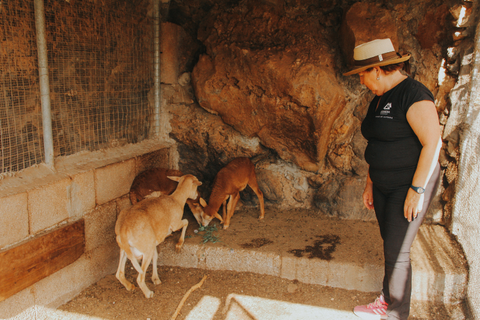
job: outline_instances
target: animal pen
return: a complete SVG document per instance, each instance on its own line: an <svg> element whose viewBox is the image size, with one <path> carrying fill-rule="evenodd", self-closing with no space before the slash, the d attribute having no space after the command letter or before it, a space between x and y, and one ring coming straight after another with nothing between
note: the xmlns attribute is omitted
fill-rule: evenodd
<svg viewBox="0 0 480 320"><path fill-rule="evenodd" d="M31 286L47 288L63 281L60 275L50 283L41 280L75 262L70 268L76 269L67 278L88 269L85 279L72 280L71 287L53 291L42 298L47 305L59 299L65 301L87 284L113 271L117 253L110 253L108 248L115 244L109 236L113 230L117 213L129 203L125 197L136 174L152 166L168 166L171 153L170 144L160 141L160 55L159 50L160 6L158 1L151 7L149 2L121 2L116 5L107 5L102 2L64 1L13 1L0 2L0 37L1 41L0 98L1 190L2 194L0 226L1 278L7 280L0 289L0 302ZM4 302L2 316L10 301L16 309L18 305L14 298ZM33 290L29 295L34 300L39 300ZM18 264L11 270L11 263ZM112 150L124 147L120 152Z"/></svg>
<svg viewBox="0 0 480 320"><path fill-rule="evenodd" d="M279 156L298 153L284 148L281 140L278 149L263 147L258 137L247 137L235 132L232 125L221 121L214 111L208 113L199 106L193 95L171 98L192 91L191 87L171 90L168 102L164 91L166 78L171 76L171 83L181 85L179 75L162 74L161 53L177 63L184 57L176 52L161 52L162 41L174 38L182 27L171 22L169 32L162 31L167 1L2 0L0 4L0 140L1 148L0 201L0 315L10 318L41 319L44 306L55 308L70 300L86 287L115 272L119 258L114 229L117 216L121 210L130 206L128 193L135 176L148 169L159 167L178 168L182 163L179 153L191 147L184 163L200 162L198 171L205 176L204 187L213 179L211 164L219 165L234 152L245 152L241 156L274 153L275 161L266 160L260 167L259 184L265 195L266 204L277 204L286 198L296 205L311 202L316 211L326 208L346 214L347 221L356 206L342 206L357 194L362 170L329 183L328 176L301 170ZM478 225L478 201L470 196L478 189L478 109L475 89L470 92L470 72L474 89L478 80L480 38L476 29L476 44L459 46L457 62L451 62L452 69L464 69L451 93L450 119L444 139L451 157L444 180L451 186L442 201L448 201L449 230L439 225L427 225L421 236L422 242L413 249L420 258L414 262L445 273L417 273L413 297L420 301L428 300L458 306L468 297L473 305L480 300L476 289L479 282ZM367 281L382 272L380 265L356 266L349 270L322 250L318 260L300 260L299 255L309 253L306 247L286 248L292 241L276 237L277 245L291 250L280 257L260 250L253 255L235 242L235 235L224 235L235 244L235 256L230 249L188 247L180 256L166 249L162 257L164 265L182 264L197 268L256 272L293 280L371 292L378 290L379 281ZM357 159L346 138L357 121L358 109L352 109L356 115L343 118L346 122L332 129L342 140L339 148L331 152L324 143L324 155L339 166L330 172L340 172L344 162ZM164 107L177 98L188 100L172 118L177 126L195 126L186 115L199 118L207 129L195 131L195 135L209 137L204 146L186 146L191 132L183 131L174 136ZM290 97L274 98L283 110L292 110L296 107ZM327 232L320 240L334 247L345 241ZM283 124L275 125L289 134L295 130L286 115ZM196 47L196 38L190 48L180 48L192 56L205 49ZM247 99L262 97L263 88L255 85ZM231 50L244 59L255 50L263 48L259 45L252 50ZM450 232L456 235L467 254L466 258L451 239ZM304 217L312 228L318 218L309 214ZM318 279L307 266L326 271ZM302 229L298 228L293 238L304 243ZM338 222L325 222L325 229L340 228ZM310 151L318 147L309 141L301 146ZM340 77L332 72L322 75L336 81ZM350 96L366 101L355 88ZM279 47L264 48L268 55L276 53ZM335 1L324 6L341 4L345 10L347 1ZM313 130L313 122L306 127L313 136L321 137ZM234 78L233 90L245 83ZM257 238L262 244L270 245L269 238ZM265 7L274 6L271 1L257 2ZM441 252L430 252L439 242ZM434 256L439 260L426 261L425 256ZM256 110L244 114L260 117ZM462 124L464 130L460 139L458 129ZM302 65L302 59L293 59L296 65ZM457 159L462 166L457 177ZM464 158L459 160L458 143ZM289 233L289 226L285 225L282 233ZM341 78L337 87L347 84ZM180 143L169 138L184 138ZM471 264L468 274L465 259ZM455 184L462 187L454 194ZM466 104L469 94L475 98ZM226 149L228 143L237 145ZM354 282L358 287L347 287Z"/></svg>

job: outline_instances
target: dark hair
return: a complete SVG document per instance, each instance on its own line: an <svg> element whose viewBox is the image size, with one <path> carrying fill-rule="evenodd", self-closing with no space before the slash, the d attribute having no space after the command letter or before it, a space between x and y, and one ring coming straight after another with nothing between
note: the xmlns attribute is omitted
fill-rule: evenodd
<svg viewBox="0 0 480 320"><path fill-rule="evenodd" d="M380 66L381 69L387 73L393 72L398 70L402 70L406 72L408 74L410 74L410 64L408 60L406 60L406 61L395 64L386 65L384 66ZM369 72L374 68L372 67L365 70L368 72Z"/></svg>
<svg viewBox="0 0 480 320"><path fill-rule="evenodd" d="M406 60L406 61L395 64L393 64L379 67L387 73L392 72L398 70L402 70L409 74L410 74L410 64L408 60Z"/></svg>

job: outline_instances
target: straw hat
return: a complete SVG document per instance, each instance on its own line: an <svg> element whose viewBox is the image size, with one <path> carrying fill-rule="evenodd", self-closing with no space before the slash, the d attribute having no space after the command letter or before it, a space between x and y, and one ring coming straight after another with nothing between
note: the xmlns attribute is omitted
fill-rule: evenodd
<svg viewBox="0 0 480 320"><path fill-rule="evenodd" d="M354 69L344 74L346 76L358 73L375 66L383 66L403 62L407 60L411 57L410 54L401 55L396 52L390 38L379 39L364 43L354 48Z"/></svg>

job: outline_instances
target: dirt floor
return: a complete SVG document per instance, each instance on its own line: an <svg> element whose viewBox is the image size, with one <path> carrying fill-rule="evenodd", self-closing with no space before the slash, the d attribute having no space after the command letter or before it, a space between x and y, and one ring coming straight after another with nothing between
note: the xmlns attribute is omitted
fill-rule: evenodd
<svg viewBox="0 0 480 320"><path fill-rule="evenodd" d="M291 281L271 276L225 271L209 271L189 268L167 267L159 267L159 274L163 282L154 289L155 295L150 299L146 299L138 288L133 292L128 292L113 275L109 275L80 294L73 300L58 309L65 311L97 317L103 319L151 319L162 320L171 318L182 298L192 286L200 282L204 276L208 276L202 286L193 292L187 299L177 319L186 319L205 296L218 298L221 303L214 317L209 319L221 320L225 319L225 315L222 311L226 305L227 297L232 294L244 295L292 303L351 311L356 304L361 304L373 301L375 294L344 290L306 284L296 281ZM136 272L128 267L127 279L135 283ZM148 277L147 285L153 290L154 286Z"/></svg>
<svg viewBox="0 0 480 320"><path fill-rule="evenodd" d="M151 280L151 266L147 278L147 286L155 292L153 298L146 299L136 283L137 273L128 260L126 269L127 279L136 285L136 289L132 292L127 291L114 275L109 275L82 292L71 301L60 307L58 311L101 319L144 319L157 320L170 319L187 291L206 276L204 283L188 297L177 319L206 319L216 320L239 319L257 319L254 314L243 318L227 317L227 311L231 306L229 302L231 295L237 295L257 298L261 301L276 301L343 311L350 313L354 306L372 302L378 293L368 293L303 283L296 280L288 280L277 277L246 272L218 271L165 266L159 267L159 275L163 283L155 287ZM379 237L376 224L352 221L347 223L333 219L319 218L307 210L292 210L287 213L267 209L264 221L258 221L258 209L244 207L238 210L232 219L230 228L224 231L219 224L214 222L205 230L200 229L192 217L189 224L186 241L198 242L210 246L226 246L233 250L264 250L281 252L313 259L336 260L343 261L362 260L366 251L376 259L382 259L381 248L371 244ZM449 319L439 308L430 308L427 313L413 306L411 319ZM209 316L202 316L206 298L217 302ZM162 251L162 245L173 246L181 233L177 232L158 248ZM303 319L268 315L264 319ZM329 317L325 319L341 319Z"/></svg>

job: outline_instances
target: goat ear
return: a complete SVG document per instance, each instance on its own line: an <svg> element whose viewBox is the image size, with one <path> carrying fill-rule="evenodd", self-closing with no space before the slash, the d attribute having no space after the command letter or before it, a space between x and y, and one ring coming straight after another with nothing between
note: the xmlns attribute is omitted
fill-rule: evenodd
<svg viewBox="0 0 480 320"><path fill-rule="evenodd" d="M202 198L200 196L199 202L202 207L206 207L207 205L206 201Z"/></svg>
<svg viewBox="0 0 480 320"><path fill-rule="evenodd" d="M218 219L222 222L223 222L223 220L221 216L217 213L215 213L215 217Z"/></svg>
<svg viewBox="0 0 480 320"><path fill-rule="evenodd" d="M167 178L171 179L171 180L179 182L179 181L181 177L179 176L167 176Z"/></svg>

